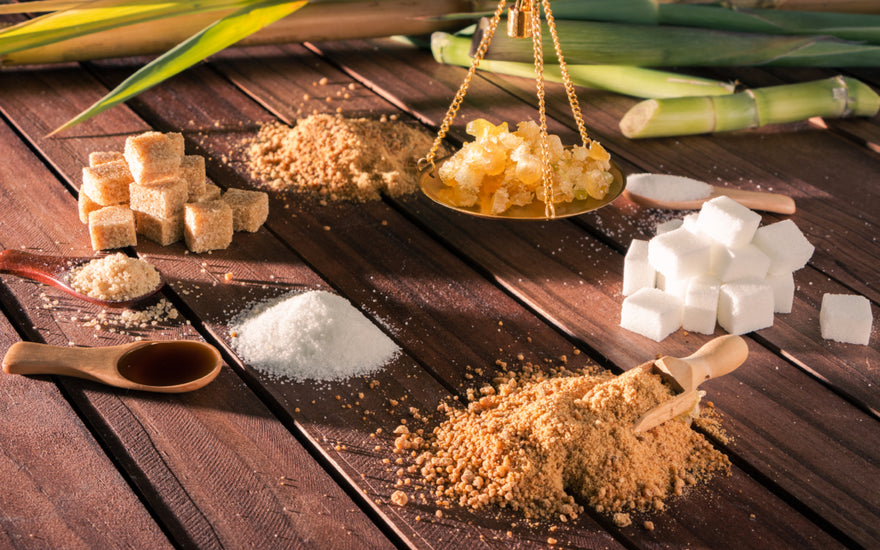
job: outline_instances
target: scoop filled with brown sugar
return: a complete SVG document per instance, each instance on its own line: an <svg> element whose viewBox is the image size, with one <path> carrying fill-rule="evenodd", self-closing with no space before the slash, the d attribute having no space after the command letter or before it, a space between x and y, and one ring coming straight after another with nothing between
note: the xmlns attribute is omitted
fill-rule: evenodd
<svg viewBox="0 0 880 550"><path fill-rule="evenodd" d="M502 383L469 393L470 402L466 410L443 403L439 409L446 419L434 429L412 434L406 426L399 426L394 452L415 456L410 472L419 473L439 503L454 502L474 509L492 505L521 511L528 518L577 517L584 502L599 512L627 516L631 512L664 510L666 498L682 494L684 488L729 471L729 459L682 421L671 421L637 435L631 427L645 411L672 397L672 390L656 375L637 368L619 376L560 370L548 375L527 364L519 374L508 371Z"/></svg>
<svg viewBox="0 0 880 550"><path fill-rule="evenodd" d="M161 284L161 276L154 266L145 261L129 257L121 253L116 253L92 260L71 270L69 277L69 282L74 289L82 294L99 300L117 302L125 301L140 297L151 292Z"/></svg>

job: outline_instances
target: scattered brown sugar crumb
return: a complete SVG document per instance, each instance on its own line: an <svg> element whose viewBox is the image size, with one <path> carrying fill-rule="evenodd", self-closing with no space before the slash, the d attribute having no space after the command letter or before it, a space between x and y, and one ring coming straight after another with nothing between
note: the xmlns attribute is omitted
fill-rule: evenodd
<svg viewBox="0 0 880 550"><path fill-rule="evenodd" d="M729 471L730 460L684 422L672 421L637 435L631 427L644 412L673 396L658 376L637 368L619 376L558 369L546 373L528 363L518 369L509 368L495 386L468 392L470 402L465 410L455 406L454 402L441 403L439 410L446 418L435 428L419 436L402 426L396 430L395 452L412 458L425 483L431 489L438 503L455 500L464 507L481 508L492 505L520 510L528 518L574 518L583 510L576 497L601 513L611 514L618 525L631 522L629 512L663 511L667 497L681 494L684 488Z"/></svg>
<svg viewBox="0 0 880 550"><path fill-rule="evenodd" d="M616 526L621 528L629 526L632 524L631 517L629 513L618 512L618 513L613 514L613 521Z"/></svg>
<svg viewBox="0 0 880 550"><path fill-rule="evenodd" d="M407 505L408 500L408 496L402 491L398 490L393 492L391 496L391 502L396 505L401 506Z"/></svg>
<svg viewBox="0 0 880 550"><path fill-rule="evenodd" d="M432 143L432 137L420 128L393 120L352 119L330 114L315 114L299 120L293 128L276 122L264 125L255 139L249 143L247 150L251 175L268 187L276 191L292 191L308 193L326 200L343 200L360 202L379 199L382 193L395 198L417 191L417 160L426 154Z"/></svg>

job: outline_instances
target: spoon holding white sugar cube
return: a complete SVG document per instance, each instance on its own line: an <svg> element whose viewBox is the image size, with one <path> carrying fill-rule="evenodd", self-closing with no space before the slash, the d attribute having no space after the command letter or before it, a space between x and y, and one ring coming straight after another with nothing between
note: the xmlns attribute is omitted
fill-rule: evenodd
<svg viewBox="0 0 880 550"><path fill-rule="evenodd" d="M774 193L744 190L715 186L688 177L663 174L642 173L628 176L626 189L622 192L629 200L643 207L681 210L692 209L699 209L703 203L719 196L727 196L745 206L752 209L783 214L793 214L796 210L794 201L791 197Z"/></svg>

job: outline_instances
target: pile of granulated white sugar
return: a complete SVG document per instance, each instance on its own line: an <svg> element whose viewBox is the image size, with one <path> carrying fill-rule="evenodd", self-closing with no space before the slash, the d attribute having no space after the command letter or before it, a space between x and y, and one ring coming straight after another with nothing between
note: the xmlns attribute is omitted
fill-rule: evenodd
<svg viewBox="0 0 880 550"><path fill-rule="evenodd" d="M288 378L296 380L337 380L371 373L381 368L399 353L399 347L365 316L344 298L326 291L310 291L305 293L289 294L276 299L258 304L238 315L230 324L233 348L246 363L273 378Z"/></svg>

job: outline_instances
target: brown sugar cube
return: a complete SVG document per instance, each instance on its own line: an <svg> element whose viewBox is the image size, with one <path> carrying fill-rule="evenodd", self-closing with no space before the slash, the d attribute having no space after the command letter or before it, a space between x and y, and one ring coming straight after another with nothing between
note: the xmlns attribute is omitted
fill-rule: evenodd
<svg viewBox="0 0 880 550"><path fill-rule="evenodd" d="M206 181L205 158L198 155L186 155L182 159L180 167L180 179L186 183L188 190L188 201L192 202L194 197L200 196L204 194L207 182Z"/></svg>
<svg viewBox="0 0 880 550"><path fill-rule="evenodd" d="M102 206L116 205L127 202L129 198L129 185L134 181L125 161L118 160L108 162L92 167L84 167L82 171L82 185L81 190L93 201Z"/></svg>
<svg viewBox="0 0 880 550"><path fill-rule="evenodd" d="M216 185L207 182L203 193L194 197L192 195L189 199L189 202L201 202L219 199L221 198L221 189Z"/></svg>
<svg viewBox="0 0 880 550"><path fill-rule="evenodd" d="M255 232L267 220L269 208L268 195L263 192L238 189L228 189L223 196L223 200L229 204L233 212L233 226L235 231L242 231Z"/></svg>
<svg viewBox="0 0 880 550"><path fill-rule="evenodd" d="M89 166L93 167L113 161L125 160L123 153L118 151L97 151L95 152L91 152L89 156Z"/></svg>
<svg viewBox="0 0 880 550"><path fill-rule="evenodd" d="M117 205L102 208L89 214L89 230L92 248L96 251L131 246L137 245L134 214L126 205Z"/></svg>
<svg viewBox="0 0 880 550"><path fill-rule="evenodd" d="M185 183L177 178L147 185L130 184L130 206L132 210L147 213L160 218L170 218L182 210L188 196L188 191Z"/></svg>
<svg viewBox="0 0 880 550"><path fill-rule="evenodd" d="M78 195L78 209L80 221L87 224L89 221L89 214L94 211L101 209L103 207L92 200L81 190Z"/></svg>
<svg viewBox="0 0 880 550"><path fill-rule="evenodd" d="M126 139L124 150L124 155L134 180L139 184L147 184L164 180L178 176L182 159L184 155L184 141L181 133L163 133L152 131L135 136L131 136Z"/></svg>
<svg viewBox="0 0 880 550"><path fill-rule="evenodd" d="M182 239L183 235L183 221L184 217L182 210L167 218L161 218L148 213L134 211L137 233L163 246L169 245Z"/></svg>
<svg viewBox="0 0 880 550"><path fill-rule="evenodd" d="M197 253L226 248L231 244L233 233L233 216L231 207L222 200L215 200L186 204L184 208L184 237L186 244L190 251Z"/></svg>

